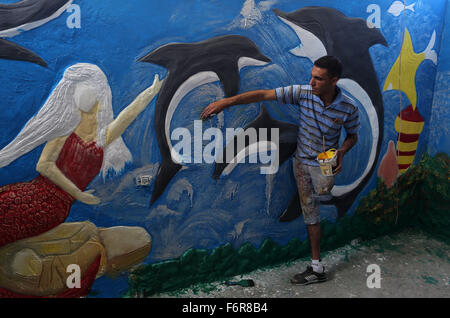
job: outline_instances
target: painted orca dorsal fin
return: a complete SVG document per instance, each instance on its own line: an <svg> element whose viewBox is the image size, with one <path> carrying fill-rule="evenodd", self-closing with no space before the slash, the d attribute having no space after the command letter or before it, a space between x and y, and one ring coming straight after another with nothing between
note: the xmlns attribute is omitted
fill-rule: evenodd
<svg viewBox="0 0 450 318"><path fill-rule="evenodd" d="M269 111L268 111L266 106L263 104L261 104L260 109L260 111L258 115L258 118L263 119L268 119L272 120L272 117L270 115Z"/></svg>

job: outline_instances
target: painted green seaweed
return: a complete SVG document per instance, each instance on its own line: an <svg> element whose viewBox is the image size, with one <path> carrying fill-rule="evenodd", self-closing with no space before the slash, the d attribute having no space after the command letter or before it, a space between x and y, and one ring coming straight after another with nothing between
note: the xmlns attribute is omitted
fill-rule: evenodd
<svg viewBox="0 0 450 318"><path fill-rule="evenodd" d="M366 197L362 198L353 215L346 215L335 224L327 221L321 222L322 232L321 250L328 251L341 247L355 239L365 241L401 231L407 228L415 228L435 238L450 244L450 220L449 157L445 154L438 154L434 157L425 154L419 163L410 167L406 172L398 177L394 186L388 189L382 180L378 180L377 186ZM220 280L226 280L234 276L296 260L311 255L308 241L292 240L283 247L268 237L257 249L251 243L246 243L236 250L229 243L218 247L213 250L191 249L185 252L180 258L159 263L143 265L131 272L129 278L129 289L125 297L146 297L159 293L173 291L188 287L193 284L214 282Z"/></svg>

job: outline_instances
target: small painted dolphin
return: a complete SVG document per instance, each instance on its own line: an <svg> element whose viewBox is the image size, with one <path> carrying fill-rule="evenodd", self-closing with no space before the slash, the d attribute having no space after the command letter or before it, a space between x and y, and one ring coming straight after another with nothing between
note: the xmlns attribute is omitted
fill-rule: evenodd
<svg viewBox="0 0 450 318"><path fill-rule="evenodd" d="M181 100L191 91L204 84L220 81L227 97L236 95L239 89L240 83L239 73L242 68L248 66L263 66L270 62L270 59L263 55L255 44L246 37L235 35L226 35L195 43L182 43L168 44L158 48L138 60L139 61L160 65L168 69L168 74L160 91L156 102L154 119L156 136L162 158L162 162L155 181L155 185L150 204L154 203L164 191L170 181L183 166L178 162L174 162L172 143L170 139L170 126L171 120Z"/></svg>
<svg viewBox="0 0 450 318"><path fill-rule="evenodd" d="M258 152L263 151L274 150L278 152L278 165L280 166L294 154L297 146L297 142L298 126L293 124L276 120L272 118L264 105L261 105L261 110L257 117L246 126L241 133L233 138L224 148L220 156L220 163L216 163L213 175L214 180L220 178L218 177L229 175L235 167L245 156L249 156ZM239 149L238 142L238 138L243 138L248 129L254 129L256 133L256 140L251 140L246 137L243 149ZM275 143L271 133L273 128L278 129L278 139ZM261 128L266 129L267 133L264 137L260 136ZM227 157L232 159L227 162Z"/></svg>
<svg viewBox="0 0 450 318"><path fill-rule="evenodd" d="M312 62L325 55L334 55L343 63L343 74L337 85L343 88L359 100L368 115L373 139L368 162L366 168L360 177L349 185L335 186L332 190L332 199L324 204L332 204L337 207L339 217L343 216L351 206L359 193L368 182L374 171L378 159L383 138L384 124L384 108L380 88L369 51L370 47L376 44L388 45L380 30L368 27L365 20L360 18L350 18L335 9L324 7L306 7L291 13L284 13L274 8L275 14L296 33L302 43L290 52L296 56L309 58ZM295 199L289 204L295 204L296 208L301 205ZM292 212L296 209L287 208Z"/></svg>
<svg viewBox="0 0 450 318"><path fill-rule="evenodd" d="M26 31L40 26L61 15L74 0L24 0L16 3L6 4L0 4L0 38L13 37L17 35L22 31ZM43 59L31 51L4 39L0 39L0 58L14 60L26 61L38 64L45 67L47 66Z"/></svg>

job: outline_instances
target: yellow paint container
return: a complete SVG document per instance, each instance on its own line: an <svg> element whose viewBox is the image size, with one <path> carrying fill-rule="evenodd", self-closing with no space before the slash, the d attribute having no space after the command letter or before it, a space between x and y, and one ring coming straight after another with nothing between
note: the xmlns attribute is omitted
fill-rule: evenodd
<svg viewBox="0 0 450 318"><path fill-rule="evenodd" d="M320 165L321 171L324 176L333 176L333 167L335 167L337 163L337 160L336 149L333 148L319 154L318 155L316 159Z"/></svg>

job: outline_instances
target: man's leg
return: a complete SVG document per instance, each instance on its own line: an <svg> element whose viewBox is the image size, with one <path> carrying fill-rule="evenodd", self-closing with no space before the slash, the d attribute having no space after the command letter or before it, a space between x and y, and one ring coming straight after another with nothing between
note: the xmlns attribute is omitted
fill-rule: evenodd
<svg viewBox="0 0 450 318"><path fill-rule="evenodd" d="M302 164L296 159L294 159L294 173L297 184L304 221L307 226L308 235L310 243L312 255L312 266L308 266L307 270L300 274L295 275L291 282L295 284L304 285L324 281L327 279L323 267L320 263L320 240L321 236L320 219L320 210L319 203L315 196L313 183L311 177L308 166Z"/></svg>
<svg viewBox="0 0 450 318"><path fill-rule="evenodd" d="M312 192L314 195L314 206L317 210L318 215L320 215L320 198L331 197L330 193L334 185L334 176L324 176L321 171L319 167L313 167L309 166L308 169L309 174L313 188ZM309 235L312 253L312 259L320 262L320 249L321 231L320 222L316 224L308 225L308 235Z"/></svg>
<svg viewBox="0 0 450 318"><path fill-rule="evenodd" d="M312 255L312 260L316 260L319 261L320 259L320 248L321 232L321 228L320 223L316 223L316 224L307 225L308 235L310 243Z"/></svg>

